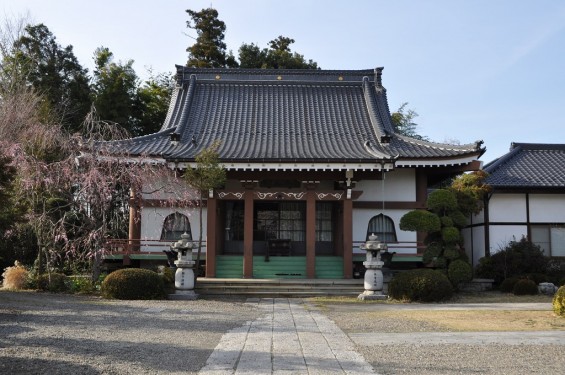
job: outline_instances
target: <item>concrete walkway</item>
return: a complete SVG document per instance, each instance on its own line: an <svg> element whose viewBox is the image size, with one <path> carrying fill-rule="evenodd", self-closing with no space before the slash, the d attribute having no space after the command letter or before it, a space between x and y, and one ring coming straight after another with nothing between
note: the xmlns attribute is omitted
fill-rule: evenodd
<svg viewBox="0 0 565 375"><path fill-rule="evenodd" d="M306 309L301 300L264 298L256 301L266 311L265 315L225 334L208 359L206 365L199 373L207 375L218 374L333 374L375 374L374 370L354 348L354 344L345 333L330 320L317 312Z"/></svg>

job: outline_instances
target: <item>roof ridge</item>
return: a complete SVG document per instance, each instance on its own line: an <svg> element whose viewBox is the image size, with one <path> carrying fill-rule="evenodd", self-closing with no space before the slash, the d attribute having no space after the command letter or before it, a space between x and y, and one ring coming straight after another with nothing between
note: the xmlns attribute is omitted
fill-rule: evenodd
<svg viewBox="0 0 565 375"><path fill-rule="evenodd" d="M510 151L507 153L487 164L484 166L483 170L490 174L494 173L498 169L504 164L513 158L523 150L520 144L512 143Z"/></svg>
<svg viewBox="0 0 565 375"><path fill-rule="evenodd" d="M565 150L565 144L549 143L528 143L516 142L512 142L511 145L511 150L515 147L520 147L525 150Z"/></svg>
<svg viewBox="0 0 565 375"><path fill-rule="evenodd" d="M334 74L339 72L344 74L361 75L376 75L375 69L276 69L270 68L266 69L258 68L205 68L189 67L181 65L176 65L177 72L183 71L207 73L215 73L222 72L238 74L255 74L260 75L278 73L293 73L307 75L317 75ZM381 70L383 68L376 68Z"/></svg>
<svg viewBox="0 0 565 375"><path fill-rule="evenodd" d="M480 148L484 141L476 141L473 143L469 143L461 145L445 143L437 142L422 140L404 135L395 133L395 137L396 137L410 143L426 146L446 149L451 150L464 150L468 149L472 147L479 152Z"/></svg>

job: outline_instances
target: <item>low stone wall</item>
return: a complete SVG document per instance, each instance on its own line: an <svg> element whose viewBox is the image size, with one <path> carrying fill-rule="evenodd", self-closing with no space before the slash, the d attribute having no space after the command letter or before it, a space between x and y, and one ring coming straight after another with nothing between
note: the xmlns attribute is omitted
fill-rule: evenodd
<svg viewBox="0 0 565 375"><path fill-rule="evenodd" d="M494 281L493 279L474 279L471 281L466 283L462 283L458 286L460 291L471 292L480 292L490 290L492 290L492 285Z"/></svg>

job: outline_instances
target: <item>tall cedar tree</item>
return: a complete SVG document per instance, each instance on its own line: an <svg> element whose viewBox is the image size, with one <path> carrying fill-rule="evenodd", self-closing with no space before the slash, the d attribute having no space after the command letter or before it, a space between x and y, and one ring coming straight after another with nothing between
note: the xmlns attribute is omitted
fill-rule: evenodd
<svg viewBox="0 0 565 375"><path fill-rule="evenodd" d="M189 55L187 66L192 67L206 67L210 68L227 67L236 67L237 63L232 55L226 53L226 45L224 41L226 26L224 22L218 19L218 11L212 8L207 8L198 12L191 10L186 10L192 20L187 21L187 28L196 30L197 34L196 43L186 49Z"/></svg>
<svg viewBox="0 0 565 375"><path fill-rule="evenodd" d="M138 79L133 67L133 60L129 60L124 63L114 61L113 54L107 47L99 47L96 51L94 57L95 63L94 78L92 86L93 103L96 108L96 113L102 120L114 122L120 125L132 135L141 135L142 132L135 126L134 113L134 106L136 102L137 88L137 83Z"/></svg>
<svg viewBox="0 0 565 375"><path fill-rule="evenodd" d="M413 121L418 115L414 110L405 108L409 104L406 102L401 105L397 111L391 114L391 119L394 129L396 133L417 139L427 141L429 141L428 137L420 135L416 130L418 125Z"/></svg>
<svg viewBox="0 0 565 375"><path fill-rule="evenodd" d="M256 44L242 44L239 51L240 68L247 68L280 69L318 69L317 63L311 60L306 61L303 55L291 51L290 47L295 41L294 39L282 36L280 36L269 42L269 48L260 49Z"/></svg>
<svg viewBox="0 0 565 375"><path fill-rule="evenodd" d="M85 116L90 109L91 104L87 70L82 67L75 56L71 45L64 47L58 44L55 37L44 24L26 26L24 34L14 43L11 55L5 57L2 63L4 68L16 70L18 75L32 86L43 96L42 116L46 122L61 121L64 129L71 132L79 131Z"/></svg>
<svg viewBox="0 0 565 375"><path fill-rule="evenodd" d="M171 75L163 74L154 75L150 71L150 77L142 85L138 87L135 107L134 112L135 116L135 128L142 134L150 134L158 131L163 123L167 113L174 85Z"/></svg>

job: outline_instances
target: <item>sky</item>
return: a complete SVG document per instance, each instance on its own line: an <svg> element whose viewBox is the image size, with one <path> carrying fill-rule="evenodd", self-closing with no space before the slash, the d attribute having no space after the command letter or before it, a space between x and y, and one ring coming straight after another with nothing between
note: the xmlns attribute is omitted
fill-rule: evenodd
<svg viewBox="0 0 565 375"><path fill-rule="evenodd" d="M430 0L426 1L342 0L206 0L135 0L3 0L0 4L0 14L5 20L28 16L31 22L46 24L62 46L71 45L80 63L92 71L94 50L101 46L108 47L118 61L133 60L137 75L144 76L149 68L156 72L173 72L175 64L185 64L188 56L186 48L194 43L195 31L186 27L187 9L198 10L212 6L226 25L225 43L236 54L242 43L254 43L263 48L280 35L296 39L291 49L317 62L322 69L370 69L383 66L383 84L386 88L391 111L398 109L404 102L419 115L415 120L418 132L434 141L465 144L483 140L487 151L480 159L487 163L507 153L512 142L535 143L565 143L565 1L543 0Z"/></svg>

